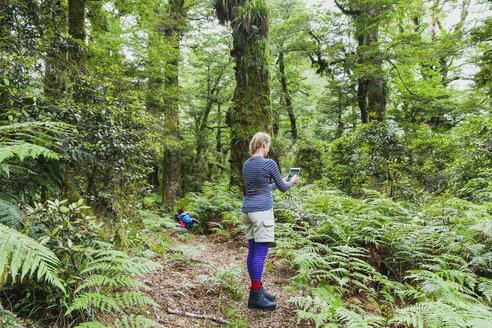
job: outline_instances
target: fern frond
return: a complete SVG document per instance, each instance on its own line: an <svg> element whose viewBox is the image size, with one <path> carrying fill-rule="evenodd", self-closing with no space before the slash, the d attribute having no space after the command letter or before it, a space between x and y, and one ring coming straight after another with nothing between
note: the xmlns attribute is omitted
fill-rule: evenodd
<svg viewBox="0 0 492 328"><path fill-rule="evenodd" d="M103 275L99 275L95 274L97 275L92 275L87 279L76 289L75 293L79 292L85 288L110 287L110 288L125 287L130 289L135 288L140 288L148 290L152 289L144 283L133 278L126 276L121 276L111 277Z"/></svg>
<svg viewBox="0 0 492 328"><path fill-rule="evenodd" d="M7 134L15 133L19 131L26 131L24 130L32 131L41 130L58 133L62 132L68 129L71 126L62 122L41 122L33 121L35 122L30 122L14 123L6 125L0 125L0 134Z"/></svg>
<svg viewBox="0 0 492 328"><path fill-rule="evenodd" d="M296 312L300 320L302 319L307 320L311 320L315 323L316 327L324 327L329 326L330 322L337 322L336 309L345 305L341 299L341 293L338 293L341 289L336 286L324 285L323 287L311 289L313 296L297 297L290 299L289 302L295 304L297 308Z"/></svg>
<svg viewBox="0 0 492 328"><path fill-rule="evenodd" d="M0 223L15 229L20 229L22 225L23 217L22 212L14 205L6 201L0 199Z"/></svg>
<svg viewBox="0 0 492 328"><path fill-rule="evenodd" d="M140 315L132 315L134 314L128 316L124 315L120 318L115 318L111 325L107 326L106 325L96 321L86 322L78 325L74 328L112 328L110 327L117 328L147 328L151 327L160 328L164 328L166 327L155 321Z"/></svg>
<svg viewBox="0 0 492 328"><path fill-rule="evenodd" d="M166 327L153 320L147 318L141 315L131 315L129 316L123 316L120 321L120 319L115 319L115 323L116 327L133 328L144 328L151 327L160 328L164 328Z"/></svg>
<svg viewBox="0 0 492 328"><path fill-rule="evenodd" d="M366 314L362 315L348 309L344 307L340 307L335 310L338 316L343 323L344 327L351 328L363 328L382 327L385 320L383 317L372 315L368 315Z"/></svg>
<svg viewBox="0 0 492 328"><path fill-rule="evenodd" d="M94 260L91 261L81 273L98 272L108 275L114 272L120 271L132 276L133 275L138 276L150 273L161 267L160 264L146 259L137 257L131 258L126 254L120 251L109 249L104 250L99 250L93 253Z"/></svg>
<svg viewBox="0 0 492 328"><path fill-rule="evenodd" d="M75 299L72 303L67 310L65 314L67 315L76 310L82 311L91 308L97 309L101 311L109 311L122 312L118 299L105 295L98 293L85 293Z"/></svg>
<svg viewBox="0 0 492 328"><path fill-rule="evenodd" d="M16 157L22 161L28 157L35 158L42 155L49 159L54 159L58 160L59 158L58 154L51 150L42 146L21 141L10 141L6 142L0 143L0 163L8 159Z"/></svg>
<svg viewBox="0 0 492 328"><path fill-rule="evenodd" d="M13 283L15 280L18 272L21 271L21 282L28 272L31 278L33 273L37 271L37 276L38 280L42 279L59 288L63 291L65 290L61 281L57 274L60 262L54 253L46 247L27 236L0 223L0 285L8 273L7 267L10 267Z"/></svg>
<svg viewBox="0 0 492 328"><path fill-rule="evenodd" d="M481 293L482 292L485 297L489 303L492 303L492 280L482 277L483 278L479 278L480 283L479 281L478 288Z"/></svg>
<svg viewBox="0 0 492 328"><path fill-rule="evenodd" d="M121 298L122 301L127 307L136 306L144 308L149 305L157 307L159 307L159 305L154 301L145 295L138 292L133 292L129 291L131 292L124 292L121 294L116 294L115 297L117 298Z"/></svg>
<svg viewBox="0 0 492 328"><path fill-rule="evenodd" d="M466 323L462 316L456 312L456 309L450 305L439 302L427 302L423 303L418 303L396 311L394 316L388 323L398 323L410 325L416 328L448 328L467 327Z"/></svg>
<svg viewBox="0 0 492 328"><path fill-rule="evenodd" d="M111 326L107 326L100 323L101 322L94 321L90 321L92 322L88 322L82 323L76 326L75 328L112 328Z"/></svg>
<svg viewBox="0 0 492 328"><path fill-rule="evenodd" d="M0 307L0 327L3 328L26 328L22 321L13 314L13 313L2 308L1 304Z"/></svg>

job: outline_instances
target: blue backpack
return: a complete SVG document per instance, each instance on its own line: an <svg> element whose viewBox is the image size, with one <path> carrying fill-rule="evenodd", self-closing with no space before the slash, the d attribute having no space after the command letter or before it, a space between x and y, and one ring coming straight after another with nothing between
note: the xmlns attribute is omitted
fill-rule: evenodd
<svg viewBox="0 0 492 328"><path fill-rule="evenodd" d="M179 215L178 214L178 219L182 221L183 221L184 224L187 230L197 223L193 221L190 216L189 212L185 212Z"/></svg>

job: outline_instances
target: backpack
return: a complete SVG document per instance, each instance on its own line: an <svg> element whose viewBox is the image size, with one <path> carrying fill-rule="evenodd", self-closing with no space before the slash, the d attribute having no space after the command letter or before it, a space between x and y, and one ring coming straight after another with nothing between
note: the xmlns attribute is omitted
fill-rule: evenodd
<svg viewBox="0 0 492 328"><path fill-rule="evenodd" d="M184 224L187 229L191 228L195 223L191 218L189 212L185 212L179 215L178 214L178 218L181 222L182 220Z"/></svg>

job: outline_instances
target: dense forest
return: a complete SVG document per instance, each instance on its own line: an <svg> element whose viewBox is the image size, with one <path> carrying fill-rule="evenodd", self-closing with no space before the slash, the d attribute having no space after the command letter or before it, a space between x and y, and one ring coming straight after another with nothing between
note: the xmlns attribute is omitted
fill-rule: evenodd
<svg viewBox="0 0 492 328"><path fill-rule="evenodd" d="M476 327L491 328L492 317L492 2L481 0L0 0L0 327L182 327L169 320L174 315L152 294L148 279L157 272L174 272L195 263L186 258L186 243L195 239L240 245L245 242L241 220L241 205L245 189L241 169L249 154L249 140L259 130L273 135L270 156L285 176L291 167L301 167L301 183L287 193L273 192L277 240L271 255L289 276L283 286L293 293L284 303L296 320L277 327ZM244 306L245 285L240 285L238 268L219 266L215 275L194 277L190 283L200 284L218 305L210 317L191 318L183 327L261 327L232 310ZM174 218L179 207L194 214L200 224L186 234Z"/></svg>

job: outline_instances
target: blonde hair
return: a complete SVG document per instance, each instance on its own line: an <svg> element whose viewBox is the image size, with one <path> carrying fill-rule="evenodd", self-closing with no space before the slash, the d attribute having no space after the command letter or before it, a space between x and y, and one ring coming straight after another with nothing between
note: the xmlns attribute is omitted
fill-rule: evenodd
<svg viewBox="0 0 492 328"><path fill-rule="evenodd" d="M253 137L250 142L249 146L251 155L255 155L253 154L262 146L263 142L268 141L269 144L271 142L271 138L269 134L267 133L261 132L257 132Z"/></svg>

